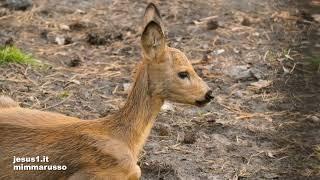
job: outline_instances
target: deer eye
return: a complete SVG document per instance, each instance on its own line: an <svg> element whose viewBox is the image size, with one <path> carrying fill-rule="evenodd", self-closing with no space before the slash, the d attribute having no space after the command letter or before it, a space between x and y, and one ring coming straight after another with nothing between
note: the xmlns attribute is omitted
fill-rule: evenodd
<svg viewBox="0 0 320 180"><path fill-rule="evenodd" d="M188 78L189 78L189 73L185 71L183 72L179 72L178 74L179 78L183 79Z"/></svg>

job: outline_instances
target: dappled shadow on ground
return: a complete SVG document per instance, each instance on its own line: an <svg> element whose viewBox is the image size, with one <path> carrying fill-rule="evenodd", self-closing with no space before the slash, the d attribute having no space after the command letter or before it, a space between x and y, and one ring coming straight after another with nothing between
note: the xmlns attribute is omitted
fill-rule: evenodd
<svg viewBox="0 0 320 180"><path fill-rule="evenodd" d="M304 18L299 20L298 24L302 30L297 36L300 42L290 48L294 49L300 55L288 62L281 64L285 67L290 67L289 73L279 74L275 82L274 86L276 90L286 98L275 103L272 108L276 111L286 111L283 115L278 117L275 121L277 131L270 137L275 147L284 150L284 154L279 160L279 173L282 177L286 177L292 179L302 179L307 178L316 179L320 177L320 164L319 153L316 148L320 145L320 79L319 64L312 62L312 58L319 57L320 47L316 47L319 40L319 24L315 23L313 19L309 19L316 8L320 12L320 6L315 7L311 5L310 1L303 1L294 3L304 14Z"/></svg>
<svg viewBox="0 0 320 180"><path fill-rule="evenodd" d="M275 148L282 149L286 152L284 154L279 160L279 173L284 177L319 177L319 168L320 160L317 154L316 148L320 145L320 141L319 137L320 133L320 103L320 88L319 80L320 76L315 72L311 72L315 74L305 74L297 70L296 72L290 75L290 77L282 78L276 83L278 92L284 95L286 97L278 104L276 104L272 107L279 111L286 112L281 116L277 117L274 122L276 127L276 132L270 136Z"/></svg>

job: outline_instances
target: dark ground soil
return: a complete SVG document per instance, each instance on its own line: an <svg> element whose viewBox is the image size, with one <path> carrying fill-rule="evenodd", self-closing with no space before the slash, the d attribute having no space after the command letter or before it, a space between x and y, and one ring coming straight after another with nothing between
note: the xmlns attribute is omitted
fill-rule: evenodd
<svg viewBox="0 0 320 180"><path fill-rule="evenodd" d="M319 64L311 63L316 57L320 57L320 24L310 16L316 13L320 14L319 1L289 0L173 0L174 1L157 1L167 29L167 35L171 46L182 49L193 63L198 73L208 82L216 97L214 102L202 109L173 103L172 109L162 110L142 154L140 163L144 179L284 179L320 179L320 167L319 152L315 150L320 144L320 81ZM126 96L124 86L131 81L131 73L140 58L140 47L139 42L141 18L147 1L102 0L80 1L72 0L50 1L35 0L33 8L23 11L10 11L4 8L0 9L0 40L2 44L12 36L15 45L48 65L42 68L34 68L21 65L5 65L0 67L0 93L10 95L24 107L53 111L86 119L101 117L118 109L124 103ZM66 41L63 46L56 43L56 38Z"/></svg>

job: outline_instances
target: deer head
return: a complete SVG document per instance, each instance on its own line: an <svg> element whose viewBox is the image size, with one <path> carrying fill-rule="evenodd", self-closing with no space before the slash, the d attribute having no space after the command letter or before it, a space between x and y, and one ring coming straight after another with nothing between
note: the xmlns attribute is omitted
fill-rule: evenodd
<svg viewBox="0 0 320 180"><path fill-rule="evenodd" d="M165 100L199 106L203 106L213 99L212 92L208 86L198 75L195 71L192 65L184 53L177 49L169 47L167 44L159 11L154 4L150 3L146 9L144 17L144 29L141 38L143 61L143 63L148 66L149 86L152 96L157 96Z"/></svg>

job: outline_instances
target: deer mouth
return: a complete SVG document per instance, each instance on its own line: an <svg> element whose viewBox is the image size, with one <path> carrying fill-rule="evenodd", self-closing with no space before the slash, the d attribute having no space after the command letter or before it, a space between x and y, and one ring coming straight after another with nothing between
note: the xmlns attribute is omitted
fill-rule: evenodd
<svg viewBox="0 0 320 180"><path fill-rule="evenodd" d="M206 100L202 100L198 101L200 100L195 101L195 105L199 107L203 107L211 101L210 99L204 99Z"/></svg>
<svg viewBox="0 0 320 180"><path fill-rule="evenodd" d="M205 95L205 96L204 100L199 100L201 101L197 100L195 103L195 105L199 107L203 107L204 106L208 103L213 99L214 99L214 96L212 94L212 90L209 90Z"/></svg>

